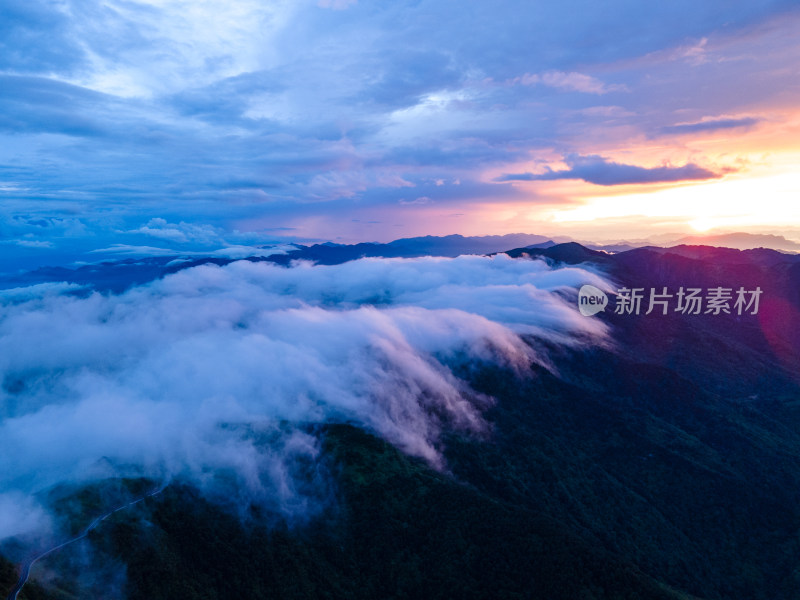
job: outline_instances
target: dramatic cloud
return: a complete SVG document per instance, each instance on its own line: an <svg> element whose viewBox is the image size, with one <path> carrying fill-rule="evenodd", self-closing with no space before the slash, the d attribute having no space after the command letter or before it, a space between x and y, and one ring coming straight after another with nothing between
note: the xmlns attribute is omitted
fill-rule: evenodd
<svg viewBox="0 0 800 600"><path fill-rule="evenodd" d="M42 227L35 234L53 245L14 254L38 264L117 243L147 247L145 240L110 239L119 232L134 232L155 217L184 226L181 233L194 240L204 227L227 239L236 230L285 230L303 237L368 241L427 234L506 232L510 224L482 220L489 204L529 204L532 196L486 183L490 174L509 172L536 153L617 156L621 148L635 155L654 136L680 135L640 161L689 165L681 168L609 174L609 180L677 181L710 177L697 164L735 165L750 132L744 119L705 121L703 116L757 114L767 123L791 123L799 99L792 74L799 54L797 1L767 0L720 7L684 0L636 7L622 0L541 6L515 0L465 5L449 0L401 1L378 5L348 0L258 1L0 0L0 224L18 219L73 220L84 230L70 237ZM689 146L711 128L735 127L742 138L721 157L715 148ZM776 126L763 143L786 145L787 130ZM166 227L150 227L141 234L182 237ZM600 97L619 109L611 114L596 105ZM430 218L435 210L464 219Z"/></svg>
<svg viewBox="0 0 800 600"><path fill-rule="evenodd" d="M513 260L502 254L493 258L475 256L452 259L367 259L329 267L301 263L290 268L242 261L223 267L201 265L120 295L105 296L58 283L5 291L0 296L0 435L6 449L0 458L0 537L19 534L43 521L33 496L55 484L125 474L163 478L187 476L211 492L222 474L233 475L239 494L290 516L305 514L313 500L293 478L299 459L313 461L318 451L316 439L305 427L331 420L353 422L375 432L405 451L441 467L439 434L443 427L485 433L482 411L493 401L471 390L450 368L465 361L498 364L524 377L531 360L541 360L532 341L544 338L570 344L602 342L606 331L600 321L581 317L571 304L577 287L586 282L607 288L600 277L578 268L554 269L539 261Z"/></svg>
<svg viewBox="0 0 800 600"><path fill-rule="evenodd" d="M501 182L518 181L546 181L568 179L579 179L591 183L604 186L672 182L713 179L722 177L727 171L715 172L691 163L679 167L665 166L647 168L614 162L598 155L582 156L571 155L564 158L570 169L554 170L549 167L542 173L505 174L496 179Z"/></svg>

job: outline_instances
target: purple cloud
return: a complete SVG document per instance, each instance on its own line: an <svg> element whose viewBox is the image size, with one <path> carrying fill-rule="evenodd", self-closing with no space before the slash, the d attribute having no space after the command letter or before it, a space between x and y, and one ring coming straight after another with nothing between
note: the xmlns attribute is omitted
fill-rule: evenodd
<svg viewBox="0 0 800 600"><path fill-rule="evenodd" d="M565 162L569 165L569 169L554 170L547 166L544 173L535 174L527 172L516 174L505 174L497 178L497 182L526 181L544 181L577 179L598 185L606 186L671 182L715 179L723 176L730 170L726 169L716 172L692 163L677 167L673 166L647 167L614 162L597 155L580 156L571 154L565 158Z"/></svg>
<svg viewBox="0 0 800 600"><path fill-rule="evenodd" d="M684 123L663 127L660 132L667 135L674 134L679 135L730 129L752 127L763 119L752 117L744 117L742 118L722 118L703 120L696 122Z"/></svg>

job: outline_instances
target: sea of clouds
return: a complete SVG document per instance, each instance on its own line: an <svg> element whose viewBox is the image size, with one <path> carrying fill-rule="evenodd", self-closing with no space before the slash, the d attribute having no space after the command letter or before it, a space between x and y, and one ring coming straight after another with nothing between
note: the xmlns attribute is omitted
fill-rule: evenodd
<svg viewBox="0 0 800 600"><path fill-rule="evenodd" d="M134 474L165 480L180 475L207 489L223 472L247 498L289 515L308 511L308 501L292 474L295 461L316 461L320 449L308 426L333 421L350 422L374 432L411 455L422 457L437 469L445 467L439 440L444 427L482 433L487 430L482 413L493 402L455 375L452 367L467 362L498 364L523 377L532 361L546 360L529 341L545 339L560 344L603 343L607 329L598 319L580 316L574 304L576 289L586 282L608 290L601 276L581 268L554 268L543 261L491 257L364 259L334 266L298 263L286 268L266 262L238 261L223 267L208 265L191 268L117 295L93 293L67 284L45 284L0 292L0 440L0 539L28 534L47 527L47 513L40 501L42 492L62 483L79 483L113 475Z"/></svg>

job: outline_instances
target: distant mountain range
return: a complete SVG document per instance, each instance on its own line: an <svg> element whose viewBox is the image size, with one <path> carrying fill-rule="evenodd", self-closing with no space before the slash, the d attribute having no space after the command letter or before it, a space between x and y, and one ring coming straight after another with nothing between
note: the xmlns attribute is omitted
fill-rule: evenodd
<svg viewBox="0 0 800 600"><path fill-rule="evenodd" d="M795 253L800 251L800 243L788 239L780 235L762 234L755 234L740 232L734 233L698 235L687 236L683 235L666 235L656 236L649 240L633 240L609 244L601 244L593 242L579 242L588 247L613 252L617 252L645 246L671 247L679 245L702 245L733 248L741 250L763 248Z"/></svg>
<svg viewBox="0 0 800 600"><path fill-rule="evenodd" d="M278 245L187 248L165 242L165 247L112 245L102 249L83 246L71 249L56 247L47 250L39 249L34 255L29 247L24 257L6 251L0 262L0 289L63 277L82 280L91 279L88 273L94 273L97 279L108 279L105 288L115 290L124 289L124 279L140 283L158 276L163 266L176 261L223 262L246 257L266 257L288 253L289 257L316 261L322 264L331 264L366 256L375 257L456 256L464 254L488 254L523 247L544 247L575 241L588 248L613 253L622 252L645 246L670 247L678 245L708 245L738 249L769 248L790 253L800 253L800 243L778 235L738 233L699 236L661 235L648 239L623 240L612 242L583 241L564 236L551 237L533 234L514 233L505 235L475 236L450 235L403 238L388 243L368 242L354 244L282 242ZM103 273L108 264L117 265L125 274L120 281L117 274Z"/></svg>
<svg viewBox="0 0 800 600"><path fill-rule="evenodd" d="M551 253L577 252L576 256L592 256L585 251L599 251L606 254L627 252L636 248L630 244L597 245L572 243L566 238L554 238L531 234L510 234L502 236L483 236L469 237L454 235L441 237L431 236L399 239L389 243L334 244L329 242L311 245L292 244L271 255L249 257L244 260L270 262L286 265L295 260L306 260L325 265L337 264L366 257L407 258L426 256L454 257L465 254L490 254L507 251L515 256L527 249L540 250L558 247ZM46 267L8 277L0 281L0 288L9 288L55 281L63 281L106 291L119 292L133 285L138 285L177 271L202 264L228 264L238 259L213 256L184 255L177 254L109 261L77 267ZM779 236L763 236L747 234L732 234L702 238L684 238L696 245L716 246L726 241L756 248L759 242L771 242L773 246L784 246L784 253L766 251L764 260L783 261L794 246L800 246ZM689 256L693 250L668 248L672 254L683 253ZM635 246L648 248L655 252L666 249L659 246ZM728 254L736 260L755 255ZM681 243L678 247L687 248L689 243Z"/></svg>
<svg viewBox="0 0 800 600"><path fill-rule="evenodd" d="M680 238L673 243L677 245L707 245L741 249L767 248L791 252L800 252L800 243L789 240L782 236L765 234L731 233L730 234L691 236Z"/></svg>

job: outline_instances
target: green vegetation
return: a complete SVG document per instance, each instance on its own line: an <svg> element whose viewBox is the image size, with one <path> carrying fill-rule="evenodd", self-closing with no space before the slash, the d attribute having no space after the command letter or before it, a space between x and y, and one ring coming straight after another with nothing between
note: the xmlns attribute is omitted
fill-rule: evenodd
<svg viewBox="0 0 800 600"><path fill-rule="evenodd" d="M111 517L88 537L96 560L126 573L124 592L131 600L245 598L388 598L705 599L791 600L800 597L800 507L795 500L800 486L800 394L783 391L784 397L751 402L714 395L698 380L685 379L669 368L644 364L604 350L565 352L558 356L559 377L539 367L522 380L498 368L471 366L460 373L479 391L495 396L497 403L486 415L492 426L492 435L481 439L450 431L442 441L449 472L439 473L366 432L346 424L331 424L318 431L336 499L308 523L289 525L254 508L246 519L209 500L187 484L173 484L162 493ZM104 506L148 488L150 481L128 480L52 492L51 499L72 531ZM80 592L80 566L67 549L45 560L54 572L76 575L73 582L60 581L50 596L35 584L26 586L24 598L93 597ZM0 561L0 577L5 588L14 582L13 567Z"/></svg>
<svg viewBox="0 0 800 600"><path fill-rule="evenodd" d="M128 589L130 599L205 598L532 598L681 598L658 584L634 566L590 545L556 522L536 511L493 499L470 486L433 471L371 435L347 425L330 426L324 434L326 454L338 470L341 504L311 526L293 530L241 525L240 521L202 498L188 486L172 486L157 500L152 501L151 527L143 528L137 518L118 516L99 544L123 559L128 566Z"/></svg>
<svg viewBox="0 0 800 600"><path fill-rule="evenodd" d="M13 564L0 555L0 590L5 594L13 589L18 580L19 575ZM50 592L45 590L42 586L35 582L31 582L26 585L18 596L18 600L60 600ZM5 599L5 595L1 596Z"/></svg>

